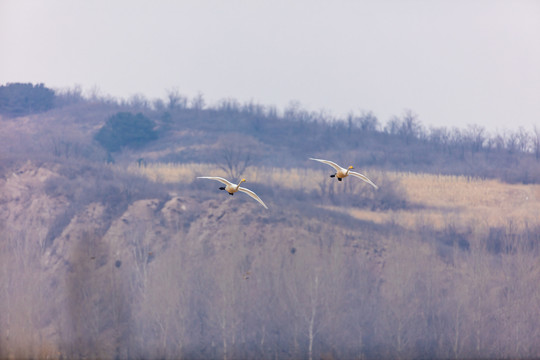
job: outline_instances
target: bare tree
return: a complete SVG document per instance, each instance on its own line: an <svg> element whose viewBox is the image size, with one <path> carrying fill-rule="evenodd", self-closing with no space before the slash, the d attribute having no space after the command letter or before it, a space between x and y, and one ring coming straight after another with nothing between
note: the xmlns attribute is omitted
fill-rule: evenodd
<svg viewBox="0 0 540 360"><path fill-rule="evenodd" d="M204 109L206 105L206 101L204 100L204 96L202 93L198 93L191 101L191 107L194 111L195 110L199 111Z"/></svg>
<svg viewBox="0 0 540 360"><path fill-rule="evenodd" d="M225 171L231 180L236 179L243 174L246 169L250 164L251 160L251 153L246 153L239 148L241 147L234 145L229 145L222 151L222 158L223 162L218 162L218 166Z"/></svg>
<svg viewBox="0 0 540 360"><path fill-rule="evenodd" d="M362 131L371 131L373 132L378 130L380 125L378 120L376 116L370 111L371 112L362 112L361 116L357 119L359 126Z"/></svg>
<svg viewBox="0 0 540 360"><path fill-rule="evenodd" d="M147 110L150 106L150 102L144 95L140 94L135 94L131 96L127 102L127 105L138 110L138 111Z"/></svg>
<svg viewBox="0 0 540 360"><path fill-rule="evenodd" d="M485 139L485 128L477 125L469 125L465 134L466 139L470 144L472 154L476 153L482 150Z"/></svg>
<svg viewBox="0 0 540 360"><path fill-rule="evenodd" d="M397 135L399 131L400 125L400 120L397 116L393 116L387 123L384 128L384 131L387 133L391 135Z"/></svg>
<svg viewBox="0 0 540 360"><path fill-rule="evenodd" d="M520 152L524 153L528 152L531 148L531 145L533 141L531 137L527 131L522 127L519 127L519 128L516 133L517 141L517 147Z"/></svg>
<svg viewBox="0 0 540 360"><path fill-rule="evenodd" d="M167 100L168 98L167 108L170 110L180 109L184 109L187 107L187 103L188 101L186 97L181 95L178 90L179 89L172 89L167 92Z"/></svg>
<svg viewBox="0 0 540 360"><path fill-rule="evenodd" d="M398 132L400 136L404 138L406 145L410 144L413 139L417 138L421 135L422 131L422 126L418 120L418 116L410 110L407 110L404 115L401 124L401 126Z"/></svg>
<svg viewBox="0 0 540 360"><path fill-rule="evenodd" d="M540 161L540 128L536 125L535 124L532 137L533 151L534 149L535 159L538 161Z"/></svg>

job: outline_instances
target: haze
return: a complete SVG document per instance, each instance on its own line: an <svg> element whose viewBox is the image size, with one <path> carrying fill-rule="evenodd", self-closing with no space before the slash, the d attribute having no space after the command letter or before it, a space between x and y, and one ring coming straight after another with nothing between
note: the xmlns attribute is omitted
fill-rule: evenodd
<svg viewBox="0 0 540 360"><path fill-rule="evenodd" d="M201 92L209 104L228 98L285 108L292 100L311 111L325 111L340 117L350 112L372 111L383 123L410 108L428 126L464 127L468 124L478 124L494 130L520 127L531 128L540 118L540 71L540 1L340 1L336 2L308 1L124 1L0 1L0 83L21 82L44 83L50 87L63 89L79 85L85 90L122 98L140 94L150 98L164 98L168 90L174 89L191 98Z"/></svg>

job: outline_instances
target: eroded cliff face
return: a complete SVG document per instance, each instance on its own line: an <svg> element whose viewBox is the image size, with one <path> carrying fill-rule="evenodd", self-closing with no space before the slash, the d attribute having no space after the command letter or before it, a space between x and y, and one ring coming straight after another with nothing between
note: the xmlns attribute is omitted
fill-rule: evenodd
<svg viewBox="0 0 540 360"><path fill-rule="evenodd" d="M11 171L5 179L0 179L0 213L6 231L15 231L24 229L28 231L32 230L39 234L46 232L50 224L57 215L64 209L67 204L66 199L58 198L52 198L46 194L45 187L45 182L58 176L55 172L43 167L38 167L29 162L12 172Z"/></svg>

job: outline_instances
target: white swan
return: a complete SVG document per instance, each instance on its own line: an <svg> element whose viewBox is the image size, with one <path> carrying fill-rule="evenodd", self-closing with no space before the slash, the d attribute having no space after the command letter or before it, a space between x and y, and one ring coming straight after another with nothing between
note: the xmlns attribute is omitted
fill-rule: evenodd
<svg viewBox="0 0 540 360"><path fill-rule="evenodd" d="M334 168L337 172L329 177L336 177L340 181L349 175L359 178L364 181L371 185L376 189L379 187L376 185L369 179L364 175L350 170L353 169L353 166L350 166L346 169L341 167L335 163L331 161L319 159L311 158L309 159L312 160L327 164Z"/></svg>
<svg viewBox="0 0 540 360"><path fill-rule="evenodd" d="M236 185L225 179L220 177L214 177L204 176L197 178L206 179L210 179L218 181L226 185L225 187L221 187L218 189L227 191L230 195L234 195L238 191L244 192L257 201L263 206L268 209L264 202L252 191L239 185L246 181L246 179L243 179Z"/></svg>

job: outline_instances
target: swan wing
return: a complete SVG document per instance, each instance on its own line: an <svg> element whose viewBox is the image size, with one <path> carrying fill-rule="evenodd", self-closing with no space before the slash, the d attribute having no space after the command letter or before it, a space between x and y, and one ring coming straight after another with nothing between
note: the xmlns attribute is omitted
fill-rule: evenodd
<svg viewBox="0 0 540 360"><path fill-rule="evenodd" d="M351 175L361 179L371 185L376 189L378 189L378 186L374 184L371 180L364 175L357 172L351 171L349 171L349 175Z"/></svg>
<svg viewBox="0 0 540 360"><path fill-rule="evenodd" d="M235 184L233 184L227 180L223 178L219 177L201 176L203 177L196 177L199 178L206 179L210 179L218 181L226 185L230 185L235 186Z"/></svg>
<svg viewBox="0 0 540 360"><path fill-rule="evenodd" d="M262 200L252 191L248 189L243 187L239 187L239 191L246 193L248 195L257 201L263 206L267 209L269 209L268 208Z"/></svg>
<svg viewBox="0 0 540 360"><path fill-rule="evenodd" d="M346 169L342 169L340 166L333 162L332 161L319 159L313 158L308 158L311 160L317 161L323 163L324 163L331 166L332 167L336 170L336 172L341 170L345 170Z"/></svg>

